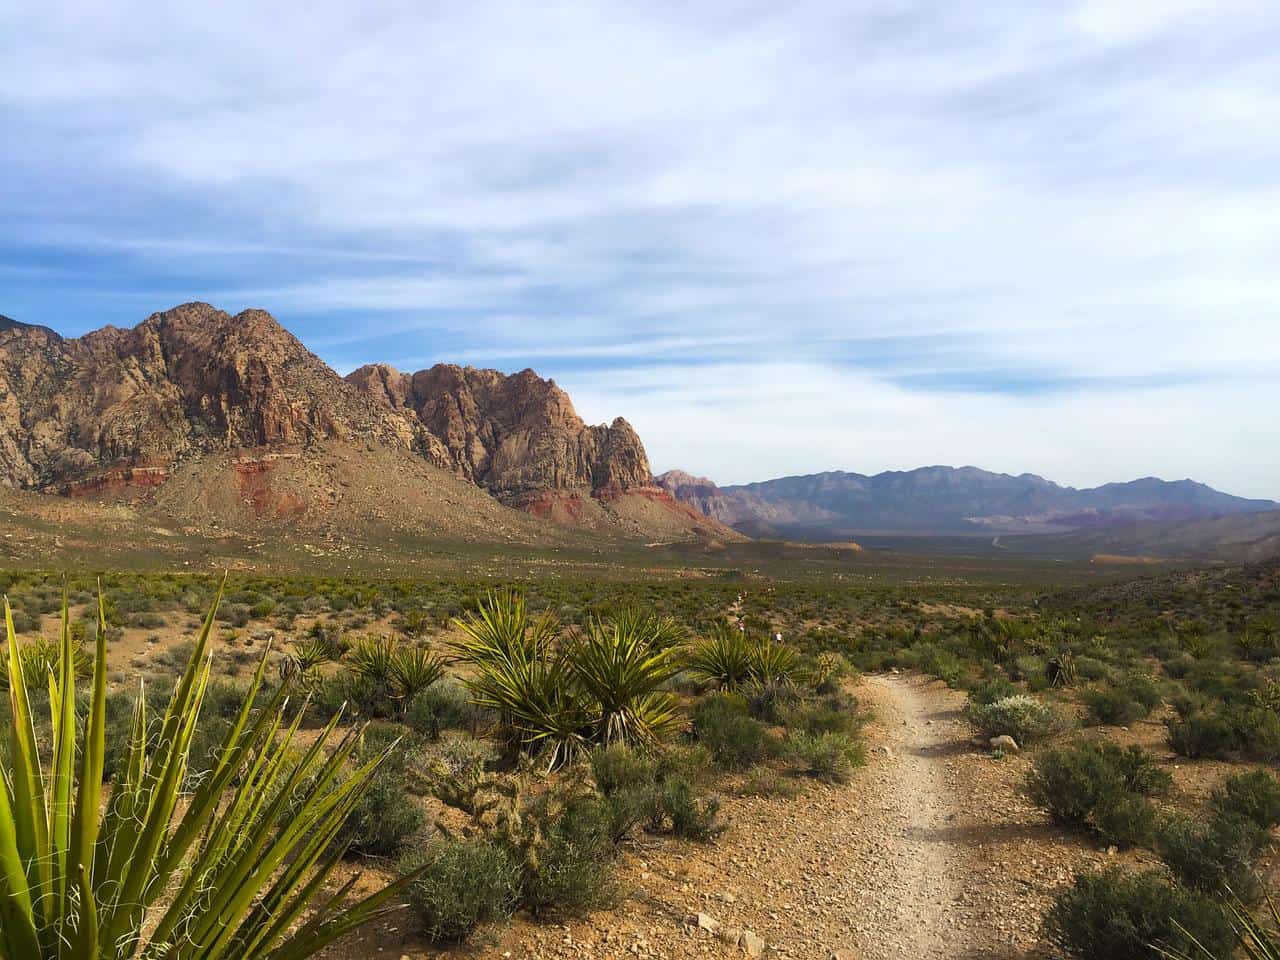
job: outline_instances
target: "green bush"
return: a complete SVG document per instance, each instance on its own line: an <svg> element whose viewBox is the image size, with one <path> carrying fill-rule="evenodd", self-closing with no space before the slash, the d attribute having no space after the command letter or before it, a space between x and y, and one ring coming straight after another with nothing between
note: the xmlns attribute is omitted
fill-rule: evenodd
<svg viewBox="0 0 1280 960"><path fill-rule="evenodd" d="M351 843L351 851L372 856L386 857L400 854L412 839L421 833L426 819L422 808L409 794L405 785L405 772L403 766L388 761L375 776L371 787L352 812L343 831L344 835Z"/></svg>
<svg viewBox="0 0 1280 960"><path fill-rule="evenodd" d="M437 943L457 943L463 941L482 925L507 919L519 905L522 876L521 866L513 852L502 844L485 839L468 840L439 840L431 845L423 858L409 858L401 865L405 873L425 865L425 870L409 888L408 897L410 905L426 936Z"/></svg>
<svg viewBox="0 0 1280 960"><path fill-rule="evenodd" d="M1018 690L1011 681L1002 675L978 681L969 691L968 698L969 702L978 706L986 706L995 702L1016 695Z"/></svg>
<svg viewBox="0 0 1280 960"><path fill-rule="evenodd" d="M671 832L676 836L701 842L708 842L724 831L725 827L718 821L719 801L713 797L702 799L698 798L689 782L681 778L667 780L662 786L661 795L662 812L670 823Z"/></svg>
<svg viewBox="0 0 1280 960"><path fill-rule="evenodd" d="M1028 797L1060 824L1088 829L1108 842L1122 847L1143 842L1149 837L1154 820L1146 797L1163 792L1171 783L1171 776L1156 764L1154 758L1137 746L1124 748L1106 741L1082 741L1065 747L1047 750L1036 757L1025 786Z"/></svg>
<svg viewBox="0 0 1280 960"><path fill-rule="evenodd" d="M1046 917L1046 932L1051 942L1078 960L1157 960L1163 955L1156 945L1174 952L1191 951L1197 943L1216 956L1230 956L1234 946L1233 930L1222 908L1214 901L1170 883L1158 872L1129 873L1117 867L1100 873L1077 875L1073 886L1058 894Z"/></svg>
<svg viewBox="0 0 1280 960"><path fill-rule="evenodd" d="M802 732L794 732L786 739L785 748L788 759L805 774L830 783L848 783L854 768L862 765L866 761L862 742L844 733L829 733L813 734Z"/></svg>
<svg viewBox="0 0 1280 960"><path fill-rule="evenodd" d="M1175 752L1191 759L1208 758L1227 760L1243 758L1272 763L1280 758L1280 716L1268 708L1234 703L1215 708L1190 712L1183 718L1168 721L1168 743Z"/></svg>
<svg viewBox="0 0 1280 960"><path fill-rule="evenodd" d="M857 699L846 695L832 694L798 703L783 712L781 720L789 730L812 734L835 733L851 734L859 728L862 722L859 716Z"/></svg>
<svg viewBox="0 0 1280 960"><path fill-rule="evenodd" d="M1081 699L1086 708L1087 722L1091 724L1126 726L1149 715L1161 700L1158 687L1153 678L1143 674L1129 674L1115 684L1106 684L1090 688L1082 692Z"/></svg>
<svg viewBox="0 0 1280 960"><path fill-rule="evenodd" d="M1054 736L1067 728L1067 722L1053 707L1031 696L1019 694L1002 698L987 704L969 703L966 708L966 717L977 732L986 739L1002 735L1009 735L1021 746Z"/></svg>
<svg viewBox="0 0 1280 960"><path fill-rule="evenodd" d="M1204 820L1181 815L1168 816L1160 826L1156 839L1157 852L1179 881L1187 886L1210 894L1230 892L1245 900L1253 900L1259 891L1253 868L1265 839L1263 830L1249 820L1219 813Z"/></svg>
<svg viewBox="0 0 1280 960"><path fill-rule="evenodd" d="M1273 775L1261 770L1231 775L1211 793L1210 806L1221 815L1239 817L1252 823L1265 830L1280 824L1280 784Z"/></svg>
<svg viewBox="0 0 1280 960"><path fill-rule="evenodd" d="M691 723L694 736L711 751L718 765L730 769L744 769L776 756L779 751L778 741L765 726L748 715L745 701L739 696L728 694L715 694L698 702L691 712Z"/></svg>
<svg viewBox="0 0 1280 960"><path fill-rule="evenodd" d="M437 741L443 729L467 729L470 725L474 710L467 692L460 682L451 677L445 677L414 696L408 704L403 718L405 725Z"/></svg>
<svg viewBox="0 0 1280 960"><path fill-rule="evenodd" d="M581 798L568 803L554 817L545 812L537 814L545 841L535 856L525 857L522 901L534 915L578 915L612 905L618 897L618 887L612 871L615 849L610 813L606 804L595 798Z"/></svg>
<svg viewBox="0 0 1280 960"><path fill-rule="evenodd" d="M799 788L792 780L767 767L754 767L736 790L737 795L747 797L777 797L790 798L799 794Z"/></svg>

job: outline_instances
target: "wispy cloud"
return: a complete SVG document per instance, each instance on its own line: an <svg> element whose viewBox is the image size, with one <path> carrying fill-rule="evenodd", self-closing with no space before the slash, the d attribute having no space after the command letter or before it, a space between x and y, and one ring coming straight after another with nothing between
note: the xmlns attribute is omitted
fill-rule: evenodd
<svg viewBox="0 0 1280 960"><path fill-rule="evenodd" d="M864 470L951 458L1044 471L1068 483L1149 471L1182 476L1206 463L1221 484L1244 493L1279 496L1280 444L1233 425L1280 404L1280 128L1270 121L1280 90L1280 15L1270 3L1244 0L952 5L897 0L779 5L727 2L674 7L584 3L262 4L233 0L218 5L65 3L0 9L0 53L7 66L0 104L9 149L0 161L0 213L11 227L0 240L0 312L76 332L198 296L229 308L265 305L340 369L379 358L407 367L444 359L537 369L583 391L583 411L637 420L658 461L742 479L838 466ZM661 419L718 397L715 443ZM1072 439L1077 455L1053 459L1043 424ZM1217 423L1210 461L1189 425ZM905 428L925 414L936 431Z"/></svg>

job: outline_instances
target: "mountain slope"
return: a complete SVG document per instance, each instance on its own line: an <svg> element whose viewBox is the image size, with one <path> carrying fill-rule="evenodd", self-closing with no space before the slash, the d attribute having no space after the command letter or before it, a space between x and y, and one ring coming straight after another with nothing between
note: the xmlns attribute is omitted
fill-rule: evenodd
<svg viewBox="0 0 1280 960"><path fill-rule="evenodd" d="M1280 507L1272 501L1240 499L1188 480L1171 482L1150 478L1086 489L1062 486L1030 473L1014 476L965 467L932 466L904 472L888 472L870 476L839 471L783 478L740 486L718 487L709 481L677 473L665 474L657 479L676 496L737 529L812 539L872 532L925 533L1047 533L1081 529L1104 529L1155 520L1186 520L1263 511Z"/></svg>
<svg viewBox="0 0 1280 960"><path fill-rule="evenodd" d="M330 528L393 513L424 531L452 530L501 540L518 527L521 537L545 524L511 520L504 504L560 521L632 537L737 536L651 486L648 462L638 435L620 418L609 426L587 427L561 389L528 370L514 376L441 365L408 377L386 367L365 368L344 380L263 310L229 314L195 302L153 315L132 329L105 327L78 338L64 338L46 328L0 320L0 486L100 499L137 500L175 516L242 525L258 522ZM574 510L547 510L546 504L580 501ZM476 523L444 514L466 512Z"/></svg>

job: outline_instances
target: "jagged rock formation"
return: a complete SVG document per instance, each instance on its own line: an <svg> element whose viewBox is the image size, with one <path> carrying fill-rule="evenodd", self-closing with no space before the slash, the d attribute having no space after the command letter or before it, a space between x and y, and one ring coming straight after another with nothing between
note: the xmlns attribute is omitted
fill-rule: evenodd
<svg viewBox="0 0 1280 960"><path fill-rule="evenodd" d="M39 489L106 479L155 478L184 458L216 450L306 444L324 439L363 440L419 452L433 462L446 466L450 460L438 441L350 390L343 380L265 312L251 309L232 317L205 304L188 304L154 315L132 329L106 327L69 340L45 328L10 323L0 328L0 483Z"/></svg>
<svg viewBox="0 0 1280 960"><path fill-rule="evenodd" d="M442 364L408 375L382 363L356 369L347 379L369 397L402 414L441 440L461 474L507 502L544 490L585 490L597 494L648 487L651 483L649 464L639 437L626 421L619 417L608 426L587 426L577 414L567 394L551 380L544 380L528 369L509 376L493 370Z"/></svg>
<svg viewBox="0 0 1280 960"><path fill-rule="evenodd" d="M369 518L434 530L516 530L487 492L504 503L553 520L635 537L735 536L653 486L645 450L634 430L621 417L608 426L585 425L562 389L528 370L514 375L442 365L408 376L384 366L365 367L344 380L263 310L249 310L233 316L200 302L155 314L132 329L105 327L76 339L0 317L0 486L104 499L140 499L164 509L169 517L209 517L250 524L254 519L331 528ZM490 517L486 524L460 524L450 511Z"/></svg>

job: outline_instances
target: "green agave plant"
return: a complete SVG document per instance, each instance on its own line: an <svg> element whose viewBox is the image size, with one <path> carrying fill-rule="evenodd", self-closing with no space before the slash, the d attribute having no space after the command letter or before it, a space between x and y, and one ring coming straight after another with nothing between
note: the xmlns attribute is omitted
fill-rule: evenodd
<svg viewBox="0 0 1280 960"><path fill-rule="evenodd" d="M330 892L326 888L345 850L334 840L386 754L375 757L344 779L343 771L360 735L350 730L327 757L324 750L337 718L305 750L294 742L302 711L290 717L283 687L254 712L266 665L265 654L212 770L190 795L181 793L189 752L210 674L209 642L218 600L205 620L189 662L170 699L157 737L150 737L144 696L136 700L125 772L112 785L109 802L103 804L107 656L105 604L99 598L97 639L88 710L78 739L75 661L65 595L59 656L47 675L53 731L46 769L36 737L25 669L7 600L4 604L8 645L10 754L0 790L0 960L121 960L139 956L152 960L302 960L360 925L395 907L392 902L415 878L412 874L355 903L349 899L356 877Z"/></svg>

